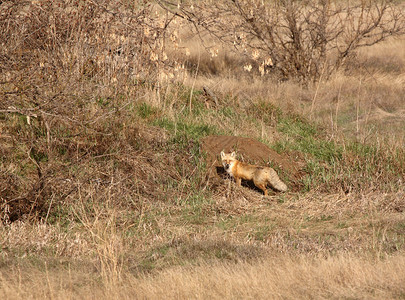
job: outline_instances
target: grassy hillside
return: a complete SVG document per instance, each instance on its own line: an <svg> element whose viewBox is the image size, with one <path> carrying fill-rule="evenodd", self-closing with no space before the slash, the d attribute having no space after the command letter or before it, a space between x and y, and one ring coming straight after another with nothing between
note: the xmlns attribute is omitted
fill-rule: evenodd
<svg viewBox="0 0 405 300"><path fill-rule="evenodd" d="M6 3L0 4L3 47L0 54L0 219L0 299L45 298L70 299L83 298L289 298L403 298L405 294L405 98L405 67L404 38L392 39L358 51L351 62L330 77L306 84L271 73L266 76L243 70L249 59L231 51L231 47L204 37L213 46L207 49L182 21L171 22L157 5L105 2L75 8L75 1L49 3ZM290 190L284 194L271 191L268 198L246 184L239 188L224 174L212 177L209 155L201 149L203 138L213 135L249 137L264 143L298 170L296 176L271 161L259 162L243 156L246 161L269 164L275 168ZM164 35L159 24L163 19L168 30Z"/></svg>

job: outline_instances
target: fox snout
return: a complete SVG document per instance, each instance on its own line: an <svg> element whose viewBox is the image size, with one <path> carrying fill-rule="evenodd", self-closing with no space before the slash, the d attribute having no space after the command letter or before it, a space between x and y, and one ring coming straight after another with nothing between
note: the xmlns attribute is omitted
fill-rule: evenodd
<svg viewBox="0 0 405 300"><path fill-rule="evenodd" d="M233 152L230 154L225 154L224 151L221 151L221 157L222 163L224 167L225 171L227 171L229 173L231 166L231 161L232 163L235 159L236 154L237 153Z"/></svg>

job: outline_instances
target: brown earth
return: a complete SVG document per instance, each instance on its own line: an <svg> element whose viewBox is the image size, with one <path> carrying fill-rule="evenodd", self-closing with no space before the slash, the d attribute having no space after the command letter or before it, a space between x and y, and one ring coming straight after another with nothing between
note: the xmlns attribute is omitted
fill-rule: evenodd
<svg viewBox="0 0 405 300"><path fill-rule="evenodd" d="M231 136L207 136L201 140L201 151L206 154L206 162L209 169L209 177L213 180L223 177L224 171L219 156L221 151L230 152L236 150L239 160L260 165L268 165L270 161L271 167L276 168L280 176L284 180L287 178L290 183L288 188L291 190L295 190L299 188L300 184L300 180L304 174L302 167L302 160L297 156L294 157L290 154L280 154L270 148L264 144L251 138Z"/></svg>

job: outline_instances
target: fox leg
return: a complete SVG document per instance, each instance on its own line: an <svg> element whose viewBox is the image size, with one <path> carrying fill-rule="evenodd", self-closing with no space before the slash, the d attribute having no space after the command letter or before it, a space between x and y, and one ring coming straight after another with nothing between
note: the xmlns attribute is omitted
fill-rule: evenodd
<svg viewBox="0 0 405 300"><path fill-rule="evenodd" d="M258 188L262 190L265 196L269 195L268 194L267 190L266 185L262 184L258 185L256 185Z"/></svg>
<svg viewBox="0 0 405 300"><path fill-rule="evenodd" d="M255 186L263 191L263 192L266 197L268 195L267 188L267 183L265 182L258 182L254 181Z"/></svg>
<svg viewBox="0 0 405 300"><path fill-rule="evenodd" d="M241 178L239 177L235 177L236 184L239 186L241 186Z"/></svg>

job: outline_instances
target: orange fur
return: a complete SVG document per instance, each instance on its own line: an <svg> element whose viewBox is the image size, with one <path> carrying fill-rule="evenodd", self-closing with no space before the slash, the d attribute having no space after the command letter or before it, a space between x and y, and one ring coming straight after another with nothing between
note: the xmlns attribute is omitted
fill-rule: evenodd
<svg viewBox="0 0 405 300"><path fill-rule="evenodd" d="M268 195L267 189L267 185L269 185L278 191L282 191L283 192L287 190L287 186L279 178L275 170L269 167L263 167L254 165L250 165L246 163L238 161L235 156L236 156L235 152L229 153L224 153L222 150L221 155L222 163L226 172L235 179L236 182L240 187L242 179L247 180L252 180L256 187L260 188L264 193L264 195Z"/></svg>

